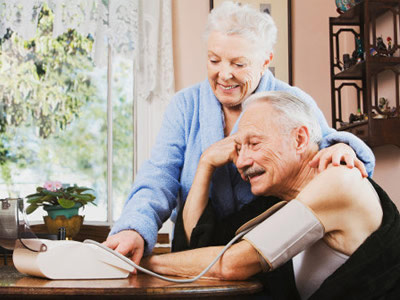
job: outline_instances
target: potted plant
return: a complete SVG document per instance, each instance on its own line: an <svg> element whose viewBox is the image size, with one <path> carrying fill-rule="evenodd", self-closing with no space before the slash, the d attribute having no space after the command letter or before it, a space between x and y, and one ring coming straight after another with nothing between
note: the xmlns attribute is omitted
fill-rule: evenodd
<svg viewBox="0 0 400 300"><path fill-rule="evenodd" d="M53 234L57 234L60 227L64 227L67 231L66 235L71 238L78 233L84 217L78 215L79 208L91 203L97 205L93 202L96 198L91 191L94 191L92 189L75 185L68 185L55 181L54 182L50 181L45 183L43 187L37 187L36 193L26 196L29 205L26 210L26 214L30 214L41 206L49 215L44 217L44 220L49 232Z"/></svg>

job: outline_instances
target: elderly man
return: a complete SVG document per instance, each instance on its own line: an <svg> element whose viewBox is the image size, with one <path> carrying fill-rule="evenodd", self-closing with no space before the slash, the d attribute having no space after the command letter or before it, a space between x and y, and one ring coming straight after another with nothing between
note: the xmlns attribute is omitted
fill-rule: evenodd
<svg viewBox="0 0 400 300"><path fill-rule="evenodd" d="M215 144L203 153L181 217L183 221L182 239L193 247L192 240L197 238L197 247L215 243L215 237L229 231L226 227L237 228L243 220L235 221L240 214L248 216L258 214L264 202L263 210L271 205L266 202L277 203L276 198L284 200L273 207L278 210L244 236L242 240L231 247L206 275L210 277L233 280L247 278L258 273L271 271L262 275L267 293L279 299L372 299L398 296L400 291L398 283L400 266L400 224L398 211L383 190L370 179L363 178L357 169L343 166L331 167L320 173L308 164L317 152L321 135L319 127L308 106L302 101L288 94L280 92L267 92L254 95L246 102L244 114L240 121L238 133ZM212 218L212 207L209 203L209 188L212 175L215 169L231 161L235 163L243 179L250 181L252 194L260 196L238 213L221 223L209 222ZM215 246L146 258L142 263L147 267L164 274L189 276L196 275L209 264L223 247Z"/></svg>

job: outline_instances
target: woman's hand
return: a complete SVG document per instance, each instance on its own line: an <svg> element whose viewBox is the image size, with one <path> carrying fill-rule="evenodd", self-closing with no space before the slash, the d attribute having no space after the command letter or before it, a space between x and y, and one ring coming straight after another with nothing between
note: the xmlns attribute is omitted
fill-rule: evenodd
<svg viewBox="0 0 400 300"><path fill-rule="evenodd" d="M334 166L339 166L343 161L349 169L355 167L359 169L363 177L368 177L364 164L357 157L354 151L351 147L346 144L342 143L338 143L327 148L321 149L314 157L310 162L310 166L314 168L318 168L318 171L321 172L327 168L330 163Z"/></svg>
<svg viewBox="0 0 400 300"><path fill-rule="evenodd" d="M116 234L109 236L105 242L103 242L104 245L118 252L123 255L131 256L131 260L138 265L142 258L144 251L144 240L141 235L137 232L133 230L124 230ZM132 273L136 274L136 268Z"/></svg>

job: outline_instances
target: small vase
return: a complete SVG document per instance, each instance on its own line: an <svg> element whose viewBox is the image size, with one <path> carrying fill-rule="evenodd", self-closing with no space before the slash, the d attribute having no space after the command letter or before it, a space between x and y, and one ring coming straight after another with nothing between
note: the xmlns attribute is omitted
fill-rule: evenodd
<svg viewBox="0 0 400 300"><path fill-rule="evenodd" d="M54 219L48 216L44 216L44 221L48 231L48 233L56 235L58 235L59 229L60 227L64 227L66 232L65 231L66 239L71 240L79 233L82 223L83 225L84 216L82 216L76 215L68 219L64 216L63 215L59 215Z"/></svg>
<svg viewBox="0 0 400 300"><path fill-rule="evenodd" d="M64 216L68 219L69 219L73 216L78 215L79 208L83 205L80 203L76 203L73 207L66 209L68 208L64 208L60 205L50 206L43 206L43 208L48 214L52 219L54 219L58 216Z"/></svg>
<svg viewBox="0 0 400 300"><path fill-rule="evenodd" d="M60 227L64 227L66 231L66 239L73 239L79 232L81 226L83 222L84 216L79 216L78 213L79 209L82 205L81 203L77 203L71 208L66 209L59 205L53 206L44 206L43 208L47 211L48 215L43 217L48 233L57 235Z"/></svg>

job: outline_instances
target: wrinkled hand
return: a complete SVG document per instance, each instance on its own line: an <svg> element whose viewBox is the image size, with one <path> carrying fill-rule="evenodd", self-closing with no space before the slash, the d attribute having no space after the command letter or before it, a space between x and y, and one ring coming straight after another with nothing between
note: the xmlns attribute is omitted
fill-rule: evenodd
<svg viewBox="0 0 400 300"><path fill-rule="evenodd" d="M208 164L214 168L220 167L230 162L234 162L237 158L236 145L235 140L234 142L235 135L231 135L215 143L205 150L201 157L200 162Z"/></svg>
<svg viewBox="0 0 400 300"><path fill-rule="evenodd" d="M368 175L364 165L357 157L354 151L351 147L343 143L339 143L334 145L327 148L321 149L314 157L310 162L309 165L314 168L318 168L318 172L321 172L327 168L330 163L334 166L339 166L343 161L349 169L355 167L359 169L363 177L368 177Z"/></svg>
<svg viewBox="0 0 400 300"><path fill-rule="evenodd" d="M144 250L144 240L141 235L137 232L133 230L124 230L116 234L109 236L105 242L103 242L104 245L124 255L132 255L131 260L138 265L142 258ZM135 271L132 273L136 273L136 269Z"/></svg>

